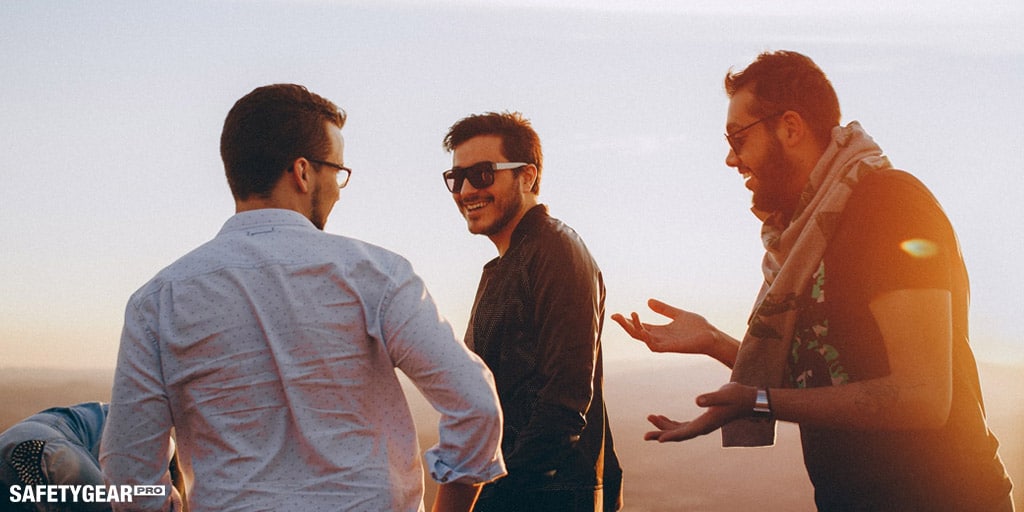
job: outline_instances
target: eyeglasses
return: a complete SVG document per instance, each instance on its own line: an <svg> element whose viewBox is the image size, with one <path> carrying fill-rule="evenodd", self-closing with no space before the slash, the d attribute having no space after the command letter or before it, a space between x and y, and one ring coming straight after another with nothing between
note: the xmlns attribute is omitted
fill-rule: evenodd
<svg viewBox="0 0 1024 512"><path fill-rule="evenodd" d="M468 180L473 187L477 189L483 189L488 187L494 183L495 172L502 170L518 169L531 164L519 162L502 162L496 163L487 161L483 161L468 167L455 167L443 173L443 178L448 189L453 193L460 192L465 180Z"/></svg>
<svg viewBox="0 0 1024 512"><path fill-rule="evenodd" d="M725 133L724 136L735 154L738 156L742 148L745 141L743 140L736 139L737 135L765 121L779 116L785 113L785 111L780 111L780 112L763 117L754 122L744 126L730 133Z"/></svg>
<svg viewBox="0 0 1024 512"><path fill-rule="evenodd" d="M307 160L315 164L325 165L336 169L338 172L336 179L338 184L339 189L344 188L350 179L352 170L344 166L330 162L306 158Z"/></svg>

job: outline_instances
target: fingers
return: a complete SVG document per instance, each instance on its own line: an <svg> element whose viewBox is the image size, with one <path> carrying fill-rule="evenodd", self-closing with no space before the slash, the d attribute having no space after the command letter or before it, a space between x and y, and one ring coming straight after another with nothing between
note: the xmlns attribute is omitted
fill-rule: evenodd
<svg viewBox="0 0 1024 512"><path fill-rule="evenodd" d="M644 441L661 441L660 439L664 431L651 431L644 434Z"/></svg>
<svg viewBox="0 0 1024 512"><path fill-rule="evenodd" d="M705 410L702 414L690 421L680 422L672 420L662 415L650 415L646 419L659 430L647 432L644 436L644 440L663 442L674 442L683 441L708 434L720 428L726 423L741 416L750 407L743 404L743 395L746 387L735 383L728 383L717 391L700 395L697 399L697 404Z"/></svg>
<svg viewBox="0 0 1024 512"><path fill-rule="evenodd" d="M713 392L700 395L696 398L696 404L701 407L708 407L718 405L728 405L728 401L724 400L719 392Z"/></svg>
<svg viewBox="0 0 1024 512"><path fill-rule="evenodd" d="M649 422L657 428L662 430L666 430L676 428L682 424L670 419L665 416L661 415L649 415L647 418Z"/></svg>
<svg viewBox="0 0 1024 512"><path fill-rule="evenodd" d="M633 337L639 340L647 341L646 326L640 320L639 316L636 312L632 312L628 321L622 314L617 313L612 315L611 319L615 321ZM662 315L673 319L686 312L653 298L648 300L648 305L651 310Z"/></svg>
<svg viewBox="0 0 1024 512"><path fill-rule="evenodd" d="M672 441L680 441L694 437L687 433L690 422L678 422L670 419L662 415L649 415L647 418L650 423L658 429L658 430L645 433L644 440L661 442Z"/></svg>
<svg viewBox="0 0 1024 512"><path fill-rule="evenodd" d="M611 316L611 319L617 323L625 330L632 335L633 326L622 314L616 313Z"/></svg>
<svg viewBox="0 0 1024 512"><path fill-rule="evenodd" d="M653 298L648 300L648 305L651 310L659 314L670 318L674 318L680 315L684 311Z"/></svg>
<svg viewBox="0 0 1024 512"><path fill-rule="evenodd" d="M679 427L668 430L659 430L646 432L643 440L650 441L658 441L659 443L670 442L678 442L688 440L704 434L707 432L696 431L694 428L695 422L685 422L679 423Z"/></svg>
<svg viewBox="0 0 1024 512"><path fill-rule="evenodd" d="M646 331L648 326L641 322L639 317L637 313L633 312L631 316L632 323L634 326L641 334L645 340L647 337Z"/></svg>
<svg viewBox="0 0 1024 512"><path fill-rule="evenodd" d="M733 382L729 382L722 386L719 390L699 395L696 399L696 404L701 407L713 407L717 406L726 407L737 409L748 409L752 406L756 392L756 387L748 386Z"/></svg>
<svg viewBox="0 0 1024 512"><path fill-rule="evenodd" d="M617 323L633 338L646 343L648 339L648 336L644 327L637 314L635 312L631 314L631 319L627 320L623 315L617 313L612 315L612 319Z"/></svg>
<svg viewBox="0 0 1024 512"><path fill-rule="evenodd" d="M703 413L692 421L684 422L676 422L664 417L657 417L660 423L655 425L662 430L649 432L644 436L645 440L655 440L659 442L678 442L688 440L711 433L721 427L723 423L719 421L718 415L713 410ZM672 425L672 428L663 428L658 425ZM653 422L652 416L649 420Z"/></svg>
<svg viewBox="0 0 1024 512"><path fill-rule="evenodd" d="M648 415L647 420L659 430L647 432L644 436L644 439L650 441L662 441L662 436L667 432L685 425L686 424L674 421L662 415Z"/></svg>
<svg viewBox="0 0 1024 512"><path fill-rule="evenodd" d="M611 319L617 323L631 336L635 338L636 337L635 330L634 326L626 319L621 314L617 313L611 316Z"/></svg>

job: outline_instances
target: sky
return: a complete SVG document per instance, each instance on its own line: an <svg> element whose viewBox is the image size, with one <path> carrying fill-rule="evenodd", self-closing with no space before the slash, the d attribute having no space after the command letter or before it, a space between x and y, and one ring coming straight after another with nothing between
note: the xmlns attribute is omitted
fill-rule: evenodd
<svg viewBox="0 0 1024 512"><path fill-rule="evenodd" d="M440 143L449 125L468 114L514 109L531 119L544 145L545 161L540 200L583 236L606 276L608 313L639 310L648 321L658 321L644 306L650 296L695 311L738 338L761 280L759 223L748 210L750 197L739 174L726 166L724 73L744 68L763 50L793 49L814 58L836 86L846 123L857 119L898 167L913 172L934 191L958 232L972 282L972 343L979 360L1024 363L1024 344L1015 325L1022 311L1024 274L1020 269L1024 146L1024 34L1024 5L1017 1L849 2L837 7L809 1L529 1L99 1L0 2L0 154L5 164L0 201L0 367L109 368L114 366L125 305L130 295L163 267L215 235L234 208L219 157L219 133L230 105L257 86L280 82L301 83L347 110L345 163L355 171L325 229L393 249L410 260L457 331L463 333L482 265L497 254L487 238L470 235L439 175L452 162ZM609 321L604 338L607 362L653 357Z"/></svg>

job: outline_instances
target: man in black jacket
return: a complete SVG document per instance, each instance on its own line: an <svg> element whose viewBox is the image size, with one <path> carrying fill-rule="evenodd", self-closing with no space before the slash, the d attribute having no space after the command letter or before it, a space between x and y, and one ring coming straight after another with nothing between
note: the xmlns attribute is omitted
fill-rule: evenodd
<svg viewBox="0 0 1024 512"><path fill-rule="evenodd" d="M551 216L538 200L543 155L539 139L529 122L518 113L490 113L466 117L450 127L443 146L453 154L453 168L444 173L445 182L471 233L485 235L495 244L499 256L484 266L465 340L493 371L505 421L502 449L509 475L483 489L476 511L612 511L621 509L621 471L614 450L603 398L603 375L601 341L605 294L601 272L580 237L571 228Z"/></svg>

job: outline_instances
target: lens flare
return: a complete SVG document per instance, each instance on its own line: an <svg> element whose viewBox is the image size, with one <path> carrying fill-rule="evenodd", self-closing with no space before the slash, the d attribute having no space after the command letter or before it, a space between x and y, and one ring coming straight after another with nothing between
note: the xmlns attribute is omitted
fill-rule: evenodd
<svg viewBox="0 0 1024 512"><path fill-rule="evenodd" d="M938 245L930 240L917 238L919 239L910 239L905 241L900 244L901 249L912 257L919 258L929 258L935 256L938 252Z"/></svg>

